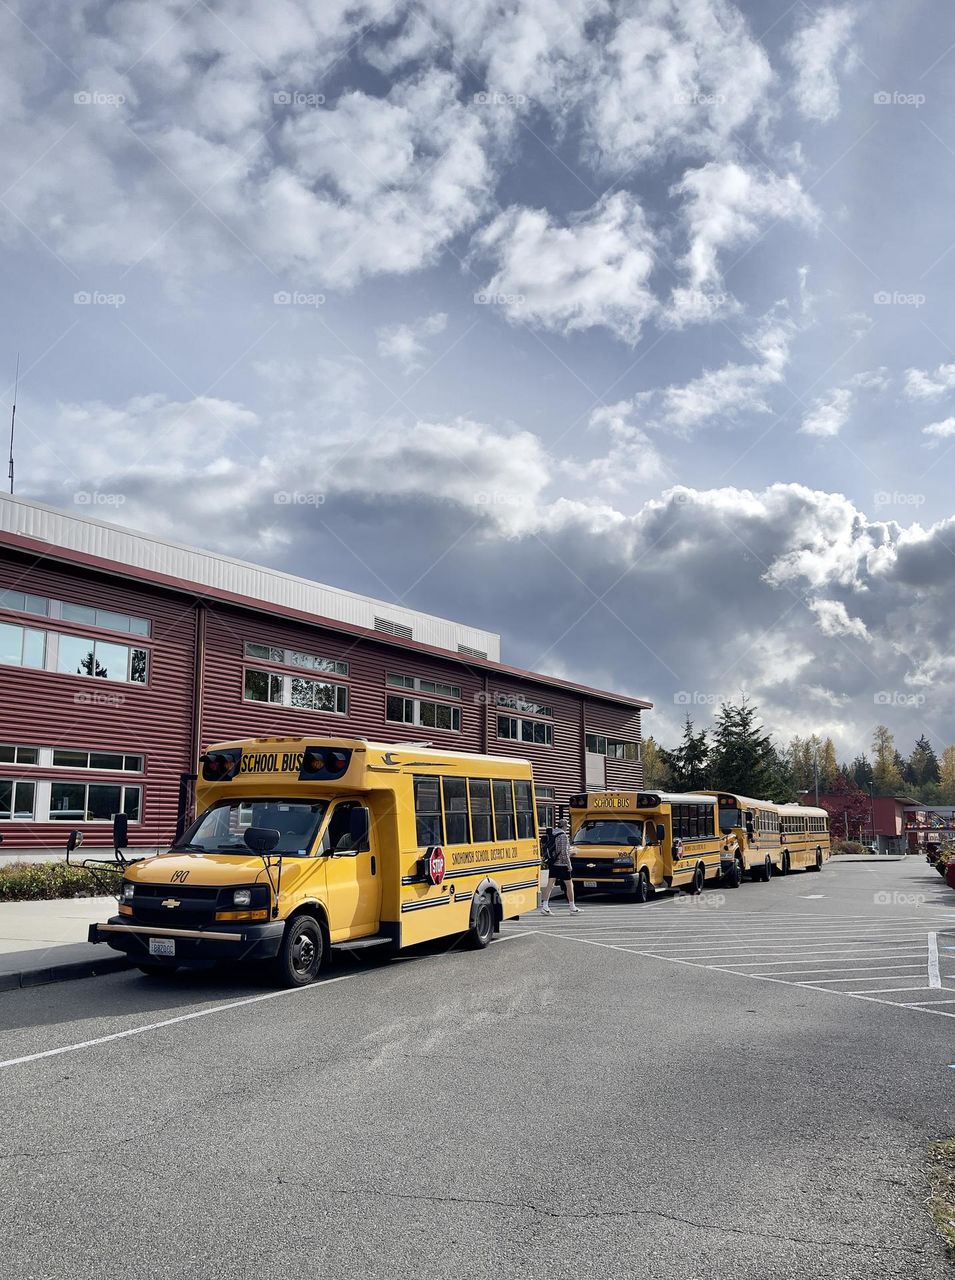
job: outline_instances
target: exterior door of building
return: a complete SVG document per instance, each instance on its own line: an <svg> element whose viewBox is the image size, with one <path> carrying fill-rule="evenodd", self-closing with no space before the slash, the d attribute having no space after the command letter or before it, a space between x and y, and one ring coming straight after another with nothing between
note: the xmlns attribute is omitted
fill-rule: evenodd
<svg viewBox="0 0 955 1280"><path fill-rule="evenodd" d="M604 790L606 786L606 755L587 751L585 759L585 774L586 790Z"/></svg>

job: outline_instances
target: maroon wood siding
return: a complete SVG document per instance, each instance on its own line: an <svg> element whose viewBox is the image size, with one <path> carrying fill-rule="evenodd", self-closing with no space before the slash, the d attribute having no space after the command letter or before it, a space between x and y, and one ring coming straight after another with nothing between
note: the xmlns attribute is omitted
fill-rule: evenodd
<svg viewBox="0 0 955 1280"><path fill-rule="evenodd" d="M628 741L640 741L640 713L635 707L550 685L546 676L518 677L494 664L471 664L370 635L357 636L320 622L310 624L269 610L238 607L183 584L181 592L133 579L127 572L107 574L82 566L37 563L36 557L5 549L0 557L0 586L148 618L152 626L149 639L0 611L1 620L140 645L150 651L147 686L0 665L0 742L131 752L145 755L145 774L136 776L0 765L0 776L136 783L143 785L142 823L130 827L131 847L166 843L174 833L180 773L194 770L196 750L228 738L285 734L362 736L385 741L427 740L451 749L524 757L532 761L538 785L552 787L559 806L583 786L583 733L586 728ZM301 672L347 686L348 715L303 710L243 700L246 666L283 671L283 666L243 656L246 642L255 642L348 662L348 677ZM455 732L391 722L386 719L387 672L440 681L460 687L461 731ZM523 714L495 703L498 692L549 705L552 717L535 717L552 725L553 746L498 738L497 714ZM4 823L0 824L7 848L61 848L72 823ZM643 773L640 765L608 761L611 785L638 786ZM109 824L79 824L91 846L109 843ZM193 743L197 668L196 630L200 631L198 743Z"/></svg>
<svg viewBox="0 0 955 1280"><path fill-rule="evenodd" d="M194 637L194 612L187 599L49 565L37 565L6 557L0 559L0 589L13 589L145 618L152 622L149 638L0 610L0 621L147 648L149 655L148 683L144 685L0 665L0 742L33 746L128 752L144 755L144 775L0 765L0 778L139 784L143 789L141 823L130 826L130 845L147 846L166 841L175 828L179 774L190 767ZM109 823L37 822L4 822L0 826L7 847L61 849L71 828L81 829L91 847L110 844Z"/></svg>

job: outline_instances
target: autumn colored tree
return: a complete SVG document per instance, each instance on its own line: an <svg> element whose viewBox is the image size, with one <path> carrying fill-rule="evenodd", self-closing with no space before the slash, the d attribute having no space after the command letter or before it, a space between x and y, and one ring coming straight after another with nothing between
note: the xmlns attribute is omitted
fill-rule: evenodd
<svg viewBox="0 0 955 1280"><path fill-rule="evenodd" d="M895 759L896 753L893 733L884 725L878 725L873 733L872 748L874 761L873 772L873 783L875 792L880 795L891 795L900 793L904 785L903 779Z"/></svg>
<svg viewBox="0 0 955 1280"><path fill-rule="evenodd" d="M868 839L871 832L871 805L869 795L844 776L839 773L834 780L831 791L819 801L830 815L830 834L833 839L849 839L862 841Z"/></svg>
<svg viewBox="0 0 955 1280"><path fill-rule="evenodd" d="M654 738L650 736L643 741L642 755L644 770L644 786L649 790L664 790L671 786L670 771L667 765L665 751L659 747Z"/></svg>

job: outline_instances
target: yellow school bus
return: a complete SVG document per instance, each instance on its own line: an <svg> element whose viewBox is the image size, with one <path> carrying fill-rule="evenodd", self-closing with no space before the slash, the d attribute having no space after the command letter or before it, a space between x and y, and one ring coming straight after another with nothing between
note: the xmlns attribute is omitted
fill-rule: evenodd
<svg viewBox="0 0 955 1280"><path fill-rule="evenodd" d="M718 879L723 873L723 839L719 830L716 798L708 794L613 791L583 793L570 798L572 869L575 889L626 896L643 903L657 890L673 888L699 894L707 881Z"/></svg>
<svg viewBox="0 0 955 1280"><path fill-rule="evenodd" d="M330 950L388 944L398 948L461 933L475 949L487 946L501 922L538 906L540 861L531 765L527 761L443 751L413 744L381 744L358 739L274 737L227 742L209 748L200 760L196 820L168 852L133 863L125 872L118 915L90 929L90 939L124 952L147 974L164 973L178 967L204 967L218 961L268 960L283 985L302 986L314 980Z"/></svg>
<svg viewBox="0 0 955 1280"><path fill-rule="evenodd" d="M819 871L831 854L827 812L823 808L791 804L779 804L726 792L714 791L719 807L720 830L734 843L734 851L742 870L754 878L768 883L774 871L785 874L798 867Z"/></svg>

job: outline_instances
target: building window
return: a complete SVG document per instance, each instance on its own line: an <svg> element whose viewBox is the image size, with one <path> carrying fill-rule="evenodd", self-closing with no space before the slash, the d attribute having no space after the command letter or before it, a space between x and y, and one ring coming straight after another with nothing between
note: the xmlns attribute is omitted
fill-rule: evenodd
<svg viewBox="0 0 955 1280"><path fill-rule="evenodd" d="M538 825L541 829L554 826L556 818L555 788L538 786L536 789Z"/></svg>
<svg viewBox="0 0 955 1280"><path fill-rule="evenodd" d="M386 698L386 717L388 721L413 725L419 727L459 732L461 725L461 708L415 698L408 698L390 694Z"/></svg>
<svg viewBox="0 0 955 1280"><path fill-rule="evenodd" d="M46 631L4 623L0 623L0 663L25 667L42 669L45 665L46 643Z"/></svg>
<svg viewBox="0 0 955 1280"><path fill-rule="evenodd" d="M586 737L586 749L588 753L602 755L610 758L638 762L640 758L640 744L636 742L628 742L610 739L604 736L588 733Z"/></svg>
<svg viewBox="0 0 955 1280"><path fill-rule="evenodd" d="M526 714L553 717L553 706L537 703L518 694L511 694L498 692L495 697L496 705L518 711Z"/></svg>
<svg viewBox="0 0 955 1280"><path fill-rule="evenodd" d="M416 824L416 835L418 848L443 844L440 786L440 779L436 777L416 777L414 779L414 793Z"/></svg>
<svg viewBox="0 0 955 1280"><path fill-rule="evenodd" d="M34 746L28 746L0 744L0 763L7 764L36 765L39 760L39 748Z"/></svg>
<svg viewBox="0 0 955 1280"><path fill-rule="evenodd" d="M141 773L143 769L144 759L142 755L113 752L89 751L55 748L52 752L52 766L65 768L118 771Z"/></svg>
<svg viewBox="0 0 955 1280"><path fill-rule="evenodd" d="M447 845L462 845L470 843L470 827L466 780L459 778L443 778L444 817Z"/></svg>
<svg viewBox="0 0 955 1280"><path fill-rule="evenodd" d="M36 784L31 781L0 779L0 821L32 821L35 813L35 794Z"/></svg>
<svg viewBox="0 0 955 1280"><path fill-rule="evenodd" d="M141 787L106 784L67 781L51 783L50 820L87 822L96 821L111 821L116 814L123 813L134 823L140 822L141 796Z"/></svg>
<svg viewBox="0 0 955 1280"><path fill-rule="evenodd" d="M110 630L145 636L150 635L150 624L148 620L109 610L57 600L16 591L0 591L0 607L17 612L24 612Z"/></svg>
<svg viewBox="0 0 955 1280"><path fill-rule="evenodd" d="M306 677L283 675L274 672L246 669L244 680L244 697L246 701L262 702L294 708L337 714L348 714L348 687Z"/></svg>
<svg viewBox="0 0 955 1280"><path fill-rule="evenodd" d="M349 673L349 664L342 660L329 658L285 648L272 646L254 642L246 642L244 648L245 656L248 657L316 671L327 672L347 677Z"/></svg>
<svg viewBox="0 0 955 1280"><path fill-rule="evenodd" d="M62 674L90 676L118 682L147 683L147 655L146 650L115 643L64 634L56 634L55 639L57 656L55 669Z"/></svg>
<svg viewBox="0 0 955 1280"><path fill-rule="evenodd" d="M498 738L534 744L552 746L553 742L553 726L544 722L498 715Z"/></svg>
<svg viewBox="0 0 955 1280"><path fill-rule="evenodd" d="M387 673L386 678L386 683L395 687L403 688L444 698L461 699L461 687L428 679L395 673Z"/></svg>
<svg viewBox="0 0 955 1280"><path fill-rule="evenodd" d="M469 784L469 790L473 837L474 843L485 842L490 842L492 838L491 782L485 779L470 779Z"/></svg>

